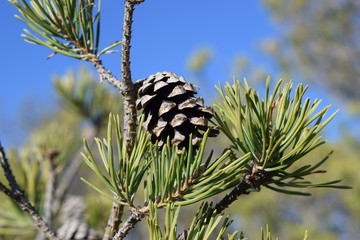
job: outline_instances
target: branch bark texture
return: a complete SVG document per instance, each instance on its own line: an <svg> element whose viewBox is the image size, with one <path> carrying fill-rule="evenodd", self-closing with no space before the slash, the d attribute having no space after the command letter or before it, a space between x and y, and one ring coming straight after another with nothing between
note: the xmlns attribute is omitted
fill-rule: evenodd
<svg viewBox="0 0 360 240"><path fill-rule="evenodd" d="M122 82L117 81L116 86L121 92L123 96L124 112L124 138L127 144L126 143L127 159L130 155L134 144L136 133L136 104L137 92L131 76L130 57L131 40L132 32L132 27L134 8L135 5L144 1L142 0L125 0L124 5L124 12L123 27L121 68L122 78ZM114 202L112 208L103 239L106 240L112 239L119 228L124 209L124 206ZM94 65L97 69L102 71L102 69Z"/></svg>
<svg viewBox="0 0 360 240"><path fill-rule="evenodd" d="M49 178L47 183L45 196L44 209L44 219L48 224L51 228L52 224L53 214L53 204L55 195L56 183L57 175L55 163L55 159L57 155L59 153L56 153L56 155L48 154L47 159L50 165L49 170Z"/></svg>
<svg viewBox="0 0 360 240"><path fill-rule="evenodd" d="M217 214L219 214L224 210L241 195L248 194L249 194L249 190L252 186L246 181L245 180L245 176L242 181L228 194L215 205L214 210L215 210Z"/></svg>
<svg viewBox="0 0 360 240"><path fill-rule="evenodd" d="M241 181L233 190L217 203L211 212L216 212L216 214L221 214L231 204L238 199L238 197L242 195L246 195L250 193L252 189L260 189L260 186L265 184L272 179L272 174L259 170L255 170L258 168L253 167L253 171L244 174ZM182 233L177 236L176 240L182 240L187 239L188 230L184 230Z"/></svg>
<svg viewBox="0 0 360 240"><path fill-rule="evenodd" d="M121 219L123 214L124 208L124 206L120 204L113 202L111 211L105 231L103 238L103 240L111 240L116 235L119 228L119 226L121 223Z"/></svg>
<svg viewBox="0 0 360 240"><path fill-rule="evenodd" d="M133 229L138 222L139 222L147 215L148 209L149 208L145 207L144 208L134 211L126 221L123 226L123 227L119 229L119 230L114 237L113 240L119 240L124 239L131 229Z"/></svg>
<svg viewBox="0 0 360 240"><path fill-rule="evenodd" d="M255 170L257 169L256 165L254 168L253 166L253 171L245 174L244 175L241 182L227 195L219 202L215 205L214 210L215 210L217 214L219 214L224 210L232 203L237 200L237 199L240 195L249 194L251 189L260 189L260 186L265 184L269 181L271 180L272 176L270 173L259 170Z"/></svg>
<svg viewBox="0 0 360 240"><path fill-rule="evenodd" d="M113 75L109 70L105 69L101 61L98 57L94 56L90 59L90 60L97 71L101 79L101 81L106 81L110 84L115 87L123 94L124 90L124 83L122 82L114 76Z"/></svg>
<svg viewBox="0 0 360 240"><path fill-rule="evenodd" d="M133 15L134 9L134 5L142 1L137 1L125 0L125 4L123 26L122 51L122 56L121 60L122 68L121 70L122 74L122 78L124 85L124 89L123 93L124 97L124 138L127 143L127 153L129 157L133 146L136 133L136 102L137 94L136 89L132 81L130 63L130 53L131 43Z"/></svg>

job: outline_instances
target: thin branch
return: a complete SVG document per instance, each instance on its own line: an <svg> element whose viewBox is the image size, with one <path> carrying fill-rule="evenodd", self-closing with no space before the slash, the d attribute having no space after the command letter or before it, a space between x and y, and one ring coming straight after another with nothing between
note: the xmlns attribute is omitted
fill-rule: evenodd
<svg viewBox="0 0 360 240"><path fill-rule="evenodd" d="M133 14L135 5L140 3L145 0L125 0L123 26L122 49L122 56L121 60L122 68L121 70L122 74L122 80L123 86L119 85L118 87L121 91L124 98L123 102L124 106L124 140L126 141L127 159L128 159L132 151L136 134L136 102L137 94L135 85L132 81L130 63L130 54L131 42ZM117 203L113 203L112 209L105 232L104 239L105 240L111 239L114 235L113 236L114 232L117 232L121 219L123 212L123 207Z"/></svg>
<svg viewBox="0 0 360 240"><path fill-rule="evenodd" d="M114 237L113 240L119 240L124 239L131 229L133 229L138 222L147 215L149 210L148 207L144 207L142 208L131 213L131 214L124 224L122 228L119 229L119 230Z"/></svg>
<svg viewBox="0 0 360 240"><path fill-rule="evenodd" d="M102 240L108 240L112 239L117 232L120 224L124 209L124 206L114 202L111 209L109 218L106 226L104 235ZM106 70L102 64L101 60L98 57L94 56L88 59L94 64L92 65L96 68L101 80L102 81L106 81L118 89L124 97L127 94L125 90L126 84L118 79L114 76L112 74L109 70ZM125 105L125 97L124 98L124 110L127 111L129 104ZM124 128L127 126L125 124ZM130 147L128 144L128 149ZM129 129L130 127L126 128ZM136 119L136 114L135 117ZM124 131L125 133L125 128Z"/></svg>
<svg viewBox="0 0 360 240"><path fill-rule="evenodd" d="M47 183L45 195L44 210L44 219L49 225L50 226L52 225L53 211L53 206L55 194L56 183L57 175L55 161L56 156L59 154L57 151L54 151L46 153L46 158L48 161L50 165L49 170L49 179Z"/></svg>
<svg viewBox="0 0 360 240"><path fill-rule="evenodd" d="M14 190L19 190L19 187L16 181L9 164L4 150L0 141L0 164L4 171L5 175L7 179L11 189Z"/></svg>
<svg viewBox="0 0 360 240"><path fill-rule="evenodd" d="M229 206L232 202L236 201L239 196L242 195L246 194L246 195L250 193L249 191L252 187L245 179L245 175L243 179L229 194L228 194L215 205L214 210L215 210L217 214L219 214Z"/></svg>
<svg viewBox="0 0 360 240"><path fill-rule="evenodd" d="M48 239L53 240L59 240L55 233L49 226L42 218L37 211L34 206L31 205L31 204L22 192L17 191L13 194L12 198L16 200L19 204L23 211L27 212L30 216L35 226L43 232Z"/></svg>
<svg viewBox="0 0 360 240"><path fill-rule="evenodd" d="M254 164L252 172L249 172L243 175L242 181L228 194L219 202L215 205L214 210L218 215L232 203L237 200L237 199L240 195L249 194L252 189L256 189L259 190L261 185L265 184L272 179L273 175L272 174L258 169L256 164Z"/></svg>
<svg viewBox="0 0 360 240"><path fill-rule="evenodd" d="M247 180L249 175L247 174L245 175L244 175L242 180L233 190L217 203L211 212L217 211L216 212L216 214L221 214L223 210L224 210L232 203L241 195L248 194L250 193L249 189L253 188L252 184ZM178 235L176 239L179 240L183 240L187 239L187 237L188 229L185 229L182 233Z"/></svg>
<svg viewBox="0 0 360 240"><path fill-rule="evenodd" d="M0 163L5 173L7 180L8 178L9 184L11 189L6 188L1 182L0 185L0 191L1 191L17 202L23 211L27 212L30 216L35 226L44 233L47 238L51 240L59 240L54 232L39 214L35 208L29 201L24 194L20 189L11 170L10 166L4 150L0 143Z"/></svg>
<svg viewBox="0 0 360 240"><path fill-rule="evenodd" d="M265 184L271 180L272 176L271 174L258 169L255 163L252 170L244 174L241 181L233 190L217 203L211 212L215 212L217 214L221 214L231 204L238 199L239 196L244 195L250 194L251 190L256 189L260 189L260 186ZM187 234L188 230L184 230L182 233L177 236L176 240L182 240L187 239Z"/></svg>
<svg viewBox="0 0 360 240"><path fill-rule="evenodd" d="M6 187L1 181L0 183L0 191L7 195L7 196L11 197L12 195L12 194L11 190Z"/></svg>
<svg viewBox="0 0 360 240"><path fill-rule="evenodd" d="M123 91L124 99L124 139L127 144L127 155L130 156L133 146L136 133L136 108L135 101L136 103L137 94L136 89L132 81L130 65L130 53L131 43L133 15L135 5L140 3L143 1L125 0L125 4L123 26L122 51L122 56L121 60L122 66L121 73L122 71L122 79L124 83L124 93Z"/></svg>
<svg viewBox="0 0 360 240"><path fill-rule="evenodd" d="M112 206L110 215L106 228L105 233L103 237L103 240L108 240L113 239L113 238L117 233L119 227L121 223L121 219L123 215L124 209L124 205L119 204L117 203L113 203Z"/></svg>
<svg viewBox="0 0 360 240"><path fill-rule="evenodd" d="M117 88L123 95L124 93L124 83L118 79L108 70L104 67L100 59L97 57L93 55L91 56L93 57L89 58L89 61L91 61L93 65L96 69L100 77L101 81L106 81L110 84Z"/></svg>
<svg viewBox="0 0 360 240"><path fill-rule="evenodd" d="M65 172L62 176L58 186L56 189L53 205L52 210L53 208L53 214L57 214L61 207L62 203L71 183L73 182L77 174L82 162L82 158L80 154L78 154L71 162L69 166L67 167Z"/></svg>

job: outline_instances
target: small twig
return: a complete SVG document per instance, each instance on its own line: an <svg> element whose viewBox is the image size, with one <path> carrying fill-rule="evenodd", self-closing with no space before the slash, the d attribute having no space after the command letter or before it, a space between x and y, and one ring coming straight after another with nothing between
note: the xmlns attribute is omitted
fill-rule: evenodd
<svg viewBox="0 0 360 240"><path fill-rule="evenodd" d="M54 214L53 205L55 196L55 192L57 179L57 175L55 162L55 158L58 156L59 152L50 150L45 150L45 158L49 163L49 178L47 182L44 201L44 211L43 215L44 221L46 221L50 227L52 226L52 222ZM44 234L41 232L39 230L35 239L40 240L45 239Z"/></svg>
<svg viewBox="0 0 360 240"><path fill-rule="evenodd" d="M0 191L9 196L10 198L12 195L12 194L11 190L7 188L4 184L0 182Z"/></svg>
<svg viewBox="0 0 360 240"><path fill-rule="evenodd" d="M108 70L103 66L101 60L95 56L91 56L93 57L88 60L91 61L93 65L96 69L100 77L101 81L107 81L107 82L115 87L123 94L124 90L124 83L118 79Z"/></svg>
<svg viewBox="0 0 360 240"><path fill-rule="evenodd" d="M131 43L133 14L135 5L143 2L143 0L139 1L131 0L125 0L123 27L122 50L122 56L121 60L122 66L121 73L122 71L122 79L124 83L124 90L123 94L124 98L124 139L127 144L127 156L129 157L131 153L133 146L135 138L136 132L136 102L137 94L135 86L132 81L130 65L130 53Z"/></svg>
<svg viewBox="0 0 360 240"><path fill-rule="evenodd" d="M9 164L4 150L0 141L0 164L4 171L5 175L7 179L11 189L14 190L18 190L19 188L19 187L16 181Z"/></svg>
<svg viewBox="0 0 360 240"><path fill-rule="evenodd" d="M77 174L82 162L82 159L80 154L78 154L74 159L70 159L72 160L70 164L66 169L65 173L61 176L61 179L59 180L59 184L56 190L53 205L52 203L53 214L57 214L60 209L60 208L71 183L73 182Z"/></svg>
<svg viewBox="0 0 360 240"><path fill-rule="evenodd" d="M133 229L138 222L147 215L149 210L148 207L143 207L143 208L136 210L134 210L124 224L119 230L113 238L113 240L119 240L124 239L131 229Z"/></svg>
<svg viewBox="0 0 360 240"><path fill-rule="evenodd" d="M250 193L249 190L253 187L244 179L246 179L246 175L244 175L243 180L228 194L219 202L216 204L212 212L216 211L216 214L219 214L224 210L241 195ZM183 232L178 235L176 239L179 240L185 240L187 239L188 229L185 229Z"/></svg>
<svg viewBox="0 0 360 240"><path fill-rule="evenodd" d="M244 174L241 182L228 194L219 202L215 205L214 210L218 215L232 203L237 200L237 199L240 195L249 194L251 189L260 189L260 186L265 184L272 179L272 175L269 173L258 169L257 165L255 163L252 171Z"/></svg>
<svg viewBox="0 0 360 240"><path fill-rule="evenodd" d="M30 216L35 226L44 233L47 238L51 240L59 240L56 235L54 231L50 228L47 222L41 217L37 211L34 206L33 207L27 198L26 198L24 194L20 189L11 170L7 157L3 148L0 143L0 163L4 171L10 186L9 190L4 184L0 182L0 190L8 196L16 201L19 205L23 211L27 212Z"/></svg>
<svg viewBox="0 0 360 240"><path fill-rule="evenodd" d="M249 190L253 187L245 180L247 175L246 174L243 178L243 179L236 187L219 202L215 205L214 210L216 210L216 213L219 214L225 209L241 195L246 194L246 195L250 193Z"/></svg>
<svg viewBox="0 0 360 240"><path fill-rule="evenodd" d="M50 228L52 224L53 210L53 206L55 194L56 182L57 176L55 160L56 157L59 153L56 151L50 151L45 153L46 155L45 157L48 161L50 165L49 170L49 179L47 183L45 195L44 210L44 220L49 224Z"/></svg>
<svg viewBox="0 0 360 240"><path fill-rule="evenodd" d="M266 172L259 170L255 164L253 170L248 172L244 174L241 181L233 190L217 203L211 212L213 213L215 211L216 214L221 214L231 204L238 199L239 196L251 193L251 189L259 189L261 185L263 185L272 179L272 175ZM187 234L188 230L187 229L177 236L176 240L183 240L187 239ZM210 220L210 218L207 219Z"/></svg>

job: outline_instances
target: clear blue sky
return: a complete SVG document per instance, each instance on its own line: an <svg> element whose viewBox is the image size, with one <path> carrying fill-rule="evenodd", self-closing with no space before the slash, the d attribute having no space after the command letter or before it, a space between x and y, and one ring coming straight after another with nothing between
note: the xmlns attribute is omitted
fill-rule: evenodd
<svg viewBox="0 0 360 240"><path fill-rule="evenodd" d="M201 92L205 95L212 95L214 91L209 89L219 81L223 82L231 80L232 69L235 58L242 54L247 57L258 66L265 66L269 74L274 74L275 69L271 60L266 58L259 50L259 46L262 40L276 35L277 31L266 8L262 4L260 0L252 1L229 0L225 1L193 0L172 1L166 0L147 0L137 7L134 16L132 51L131 55L133 79L142 78L159 71L172 71L187 78L190 74L186 62L194 51L204 46L212 50L213 58L207 71L209 82L199 82L199 87L206 86L207 93ZM2 56L1 62L0 107L0 138L2 142L10 144L14 143L23 130L20 126L24 116L36 115L45 108L51 108L56 102L50 78L55 75L64 75L68 69L76 69L84 64L91 68L90 64L63 56L57 55L49 60L45 58L53 52L43 47L26 43L20 36L23 28L28 27L13 17L17 10L8 1L0 1L0 26L2 30L0 41ZM121 31L123 12L123 1L103 1L102 26L103 35L101 41L102 47L116 40L121 40ZM103 64L119 77L120 70L119 53L103 56Z"/></svg>

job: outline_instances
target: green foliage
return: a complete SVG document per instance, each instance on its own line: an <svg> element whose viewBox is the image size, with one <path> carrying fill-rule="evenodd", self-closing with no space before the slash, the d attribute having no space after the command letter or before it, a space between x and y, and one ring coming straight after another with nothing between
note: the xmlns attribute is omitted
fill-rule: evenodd
<svg viewBox="0 0 360 240"><path fill-rule="evenodd" d="M324 119L330 105L317 112L315 112L322 100L315 99L312 103L309 98L303 99L307 88L299 84L296 88L294 97L291 96L292 82L287 83L281 88L282 81L277 82L272 93L270 95L270 79L266 80L265 99L261 99L260 94L250 87L245 79L245 85L235 80L232 86L228 83L224 86L225 90L220 86L217 88L224 102L215 105L216 109L215 118L222 131L230 140L233 148L244 154L251 153L251 160L247 166L249 171L263 171L271 175L271 180L265 186L273 190L290 194L308 195L308 193L288 190L284 187L296 188L319 187L332 187L345 188L347 187L336 185L340 180L317 184L313 184L309 181L305 181L304 177L310 174L324 172L317 170L319 166L329 158L327 157L312 165L303 165L292 171L287 171L290 167L308 153L325 143L318 134L328 123L335 116L336 112L326 119Z"/></svg>
<svg viewBox="0 0 360 240"><path fill-rule="evenodd" d="M95 159L95 157L88 145L86 139L84 139L84 147L85 153L82 153L86 164L92 169L108 188L112 193L119 197L121 201L117 200L107 194L84 179L84 181L106 197L123 204L133 205L133 200L143 177L149 165L149 161L143 161L144 154L149 150L149 134L140 128L139 129L136 138L136 142L128 161L126 158L126 142L123 138L120 126L120 120L119 116L110 114L107 134L107 138L102 140L95 138L101 160L105 169L105 173L100 169ZM116 150L112 149L115 144Z"/></svg>
<svg viewBox="0 0 360 240"><path fill-rule="evenodd" d="M292 83L287 83L282 87L282 81L278 82L270 94L270 79L266 83L264 100L246 81L244 85L236 80L232 86L228 84L224 87L217 87L223 102L216 105L217 111L214 118L232 145L230 149L225 149L220 157L213 159L213 151L206 159L204 155L208 133L206 133L198 150L193 150L190 142L188 151L172 146L169 140L161 150L150 142L150 135L139 126L134 144L129 151L128 139L124 140L120 125L120 116L110 114L108 122L107 135L105 139L95 138L97 152L84 138L84 161L112 194L107 193L87 180L82 180L101 194L115 202L128 206L135 218L128 219L124 225L136 223L143 217L147 217L150 239L178 239L178 225L180 210L183 206L203 201L188 229L182 233L185 239L226 239L237 239L238 231L228 235L227 231L231 222L228 217L223 217L216 206L224 202L232 203L239 195L230 195L240 189L240 194L247 193L254 189L259 190L261 185L275 191L289 194L308 195L308 193L290 190L294 188L316 188L320 187L343 188L348 187L338 185L338 180L317 184L305 177L317 173L325 172L318 168L327 160L328 156L318 162L307 164L303 164L302 158L326 142L318 135L321 131L335 115L325 118L330 106L316 111L322 101L304 98L307 88L299 84L292 96ZM62 171L77 150L76 137L78 133L75 126L81 126L83 120L89 120L94 131L89 136L100 134L101 128L107 115L121 104L106 90L95 85L90 76L82 72L80 81L76 81L74 75L68 75L65 81L56 78L55 86L66 109L72 114L70 126L62 125L60 117L44 127L45 133L37 132L33 135L34 147L19 158L12 156L15 160L14 164L19 163L16 175L22 188L28 191L28 197L38 209L43 209L44 181L48 177L44 167L50 155L61 155L56 163L58 172ZM35 34L25 29L23 36L27 42L42 45L67 56L93 62L100 74L112 75L104 70L98 57L121 43L115 42L101 51L98 50L100 35L100 9L101 1L89 0L9 0L19 11L22 17L16 16L31 28ZM0 234L16 234L21 228L25 228L24 234L31 235L29 220L11 199L7 199L0 207L1 209ZM126 7L124 37L130 39L131 15L134 6L144 0L125 2ZM209 51L204 51L191 63L194 71L200 71L210 58ZM234 190L215 206L205 200L236 186ZM133 203L142 185L144 189L144 199L142 208L138 209ZM129 65L127 57L130 42L125 42L123 65L126 69ZM268 227L265 231L261 229L260 240L273 240ZM295 2L298 9L302 9L305 4L303 0ZM125 87L130 89L134 85L126 83L126 73L124 73ZM137 98L128 94L128 90L123 91L126 98ZM165 213L162 221L161 210L165 208ZM16 226L10 224L15 221L21 224ZM294 42L302 42L293 37ZM241 233L240 239L246 240ZM130 68L123 71L130 73Z"/></svg>
<svg viewBox="0 0 360 240"><path fill-rule="evenodd" d="M9 152L8 157L10 164L21 189L23 190L32 204L39 210L40 214L44 214L44 201L46 189L46 184L49 178L49 174L50 164L49 159L50 155L55 154L54 162L57 182L56 188L63 183L70 165L72 168L75 161L81 161L78 151L82 146L81 140L83 136L90 137L96 134L101 134L101 130L104 126L104 119L106 122L110 111L117 112L121 110L121 100L118 95L99 83L84 67L77 75L71 72L62 77L54 77L54 86L59 98L59 102L62 108L55 108L56 111L47 114L47 118L42 120L38 127L33 130L30 136L26 141L27 144L17 150L13 150ZM9 239L32 239L36 233L32 221L17 204L16 202L5 196L1 192L0 217L0 238ZM65 187L65 191L74 184L77 177L73 176L68 185L60 187ZM2 171L0 171L0 181L6 184L6 180ZM55 213L54 218L58 225L58 215ZM77 165L75 173L81 171ZM89 222L99 221L98 217ZM62 200L58 198L59 202L61 208L62 204ZM92 124L84 124L84 122L89 122ZM108 104L102 106L102 102ZM64 196L54 196L62 198Z"/></svg>
<svg viewBox="0 0 360 240"><path fill-rule="evenodd" d="M15 16L29 26L36 34L31 33L28 29L24 29L25 34L21 34L29 43L42 45L54 51L54 52L63 54L67 56L84 60L88 60L95 55L100 55L104 53L108 53L110 49L120 44L120 42L116 41L99 52L98 45L99 47L100 32L101 0L85 0L81 1L75 0L57 0L53 1L47 0L9 0L18 10L23 17Z"/></svg>
<svg viewBox="0 0 360 240"><path fill-rule="evenodd" d="M197 211L190 225L190 228L184 232L182 236L185 239L200 240L217 239L215 240L225 239L224 236L228 228L232 222L227 216L225 219L222 215L218 215L214 212L212 204L203 203ZM174 240L178 239L177 227L179 220L180 210L180 206L175 206L173 203L166 206L165 214L164 229L162 229L159 215L159 210L155 204L151 203L149 205L149 216L147 219L150 239L154 240L163 239ZM238 234L237 231L232 234L227 234L227 239L231 240L235 239ZM221 229L217 229L219 225Z"/></svg>
<svg viewBox="0 0 360 240"><path fill-rule="evenodd" d="M279 240L279 238L276 238L274 239L271 234L269 226L268 225L266 226L266 230L265 232L263 228L261 228L260 239L261 240ZM304 236L303 240L308 240L308 234L307 230L304 234Z"/></svg>
<svg viewBox="0 0 360 240"><path fill-rule="evenodd" d="M78 149L81 145L79 135L81 133L78 128L78 125L73 119L69 118L63 114L60 114L50 120L44 121L41 126L34 130L31 136L31 142L35 145L38 152L38 156L45 162L49 160L45 158L51 154L56 154L56 158L54 160L55 166L57 166L59 172L66 166L70 156L74 154Z"/></svg>
<svg viewBox="0 0 360 240"><path fill-rule="evenodd" d="M207 140L207 134L205 134L204 139L198 151L194 154L191 146L189 146L189 152L183 151L179 155L179 151L175 146L171 146L168 142L160 152L157 145L150 145L149 136L142 128L138 129L137 140L129 160L125 160L126 153L118 116L110 115L107 138L102 140L96 138L99 155L102 161L106 173L104 173L97 164L96 157L93 152L89 147L85 139L84 144L85 153L83 154L85 161L90 167L100 178L110 191L125 202L119 202L122 204L131 206L137 189L142 180L145 173L147 173L147 177L144 181L144 186L145 202L151 201L157 204L161 207L166 205L170 202L174 202L175 205L188 205L208 198L224 191L238 184L245 169L243 166L250 160L250 154L246 154L239 158L235 158L230 149L226 151L218 158L212 161L212 153L204 162L204 152ZM85 181L108 198L118 201L98 188ZM113 148L113 144L117 146L116 152Z"/></svg>
<svg viewBox="0 0 360 240"><path fill-rule="evenodd" d="M224 219L223 215L218 215L214 212L212 204L205 203L200 206L193 219L187 232L188 239L200 240L201 239L212 239L211 236L217 235L215 239L225 239L223 236L232 222L227 215ZM227 239L231 240L235 239L238 233L237 231L231 234L227 234ZM219 230L215 228L220 224L223 219L223 221ZM218 232L218 234L215 233L216 229Z"/></svg>
<svg viewBox="0 0 360 240"><path fill-rule="evenodd" d="M175 239L179 233L178 224L181 218L180 206L188 205L203 201L239 184L243 176L256 165L258 169L273 173L273 179L265 185L271 189L273 184L277 184L280 192L284 190L281 180L291 179L285 186L308 187L333 187L333 182L322 184L313 184L309 181L303 181L301 177L317 171L319 164L305 165L299 160L301 156L306 156L322 142L315 136L333 116L323 120L328 107L315 113L320 101L301 100L306 90L300 84L295 92L295 97L291 98L291 82L281 88L281 83L277 83L271 95L268 80L265 100L245 83L245 87L236 80L233 86L227 85L219 90L223 97L223 102L217 105L216 119L224 133L233 143L232 149L226 149L218 158L214 158L212 153L205 157L205 149L207 145L207 133L198 150L181 151L168 143L160 150L149 142L149 134L141 128L138 129L135 145L129 161L125 160L126 152L118 115L110 114L105 139L95 138L96 152L84 139L85 147L84 155L85 161L96 174L97 179L83 180L111 200L133 208L136 195L140 196L140 187L144 184L144 207L148 209L147 221L152 239ZM65 81L55 80L55 85L65 111L49 120L32 135L32 141L37 147L11 164L21 173L16 173L22 186L39 209L42 209L45 175L39 175L42 169L46 169L45 150L55 150L60 152L57 161L57 170L60 174L76 150L79 132L79 121L86 119L91 121L100 115L102 123L106 112L119 106L110 104L116 96L97 85L88 74L83 73L77 77L71 74L64 77ZM195 217L188 227L187 234L195 239L211 238L224 239L237 239L238 233L228 234L227 229L231 222L228 218L214 213L212 204L203 202ZM1 225L5 226L14 220L20 223L14 228L3 228L1 234L18 234L18 227L27 226L28 231L23 231L26 237L33 234L31 222L9 198L1 206L3 217ZM251 144L252 141L261 142L264 138L267 145L263 159L261 159L263 148L262 144ZM100 101L109 101L109 107L98 112ZM111 194L98 187L98 178L109 189ZM99 213L90 210L90 216L100 217ZM269 234L264 232L261 239L271 239ZM242 152L242 157L236 157L236 151ZM163 208L165 212L164 219L160 214ZM287 170L295 166L295 170L291 172ZM32 158L34 163L26 164ZM16 161L23 162L16 167ZM285 148L283 154L278 150ZM18 159L12 155L10 159ZM92 218L90 222L98 222Z"/></svg>
<svg viewBox="0 0 360 240"><path fill-rule="evenodd" d="M27 145L17 151L13 150L9 152L10 163L12 167L14 175L16 178L19 185L25 192L28 199L38 210L42 211L43 194L45 187L45 183L47 175L47 171L43 171L44 165L45 163L40 160L42 158L36 150L28 145ZM13 199L4 196L3 193L0 193L1 200L0 209L0 235L10 235L33 236L34 234L33 224L29 216L24 214L23 210L19 206ZM0 181L4 183L6 182L4 173L1 170Z"/></svg>
<svg viewBox="0 0 360 240"><path fill-rule="evenodd" d="M164 203L174 201L174 205L186 205L195 203L202 200L206 199L232 187L239 183L242 174L244 170L243 166L249 159L249 153L239 158L235 158L231 151L227 150L219 157L212 161L212 153L204 160L204 152L207 141L208 133L206 133L198 151L195 154L190 143L188 152L182 151L181 155L175 146L170 146L169 141L160 152L156 146L153 146L153 150L147 157L151 163L147 179L145 182L145 193L146 201L152 201L159 202L160 206Z"/></svg>
<svg viewBox="0 0 360 240"><path fill-rule="evenodd" d="M198 49L191 57L188 61L188 66L192 72L197 73L199 73L203 71L206 66L210 61L212 59L212 55L213 55L211 50L206 48L200 48L202 49Z"/></svg>
<svg viewBox="0 0 360 240"><path fill-rule="evenodd" d="M327 157L315 164L301 164L300 159L324 143L318 135L321 129L334 117L335 113L325 119L329 106L317 112L315 112L321 101L316 99L313 103L308 98L303 100L307 87L297 86L294 97L291 96L292 83L287 83L282 89L280 80L270 95L270 83L268 79L265 94L265 99L261 99L258 93L248 86L246 81L244 87L238 80L231 86L227 84L224 91L220 86L218 89L223 99L222 103L216 105L218 112L214 115L221 129L230 140L233 148L241 153L243 157L237 158L235 153L229 149L225 149L221 156L213 160L212 152L206 159L204 153L207 142L207 132L198 150L194 151L190 144L188 151L181 150L167 142L161 150L156 145L152 145L149 140L149 134L139 127L134 148L129 161L125 160L126 153L118 116L110 115L106 140L95 139L98 147L98 154L94 153L85 140L85 161L115 196L111 196L99 188L84 180L96 190L110 199L123 205L133 207L133 202L140 183L144 182L144 203L149 215L147 220L151 239L173 239L176 235L176 222L180 213L180 206L192 204L209 198L239 184L243 176L250 171L259 171L270 174L271 178L263 183L267 188L280 192L291 194L307 195L307 193L285 189L289 187L295 188L324 187L347 188L343 186L336 185L339 181L314 184L309 180L304 180L305 176L321 172L318 167L327 160ZM218 225L222 217L215 213L212 204L204 203L190 226L188 233L191 239L198 239L208 238ZM159 222L159 208L166 208L164 227ZM230 222L227 217L217 239L221 239ZM103 171L99 166L97 162L98 155L103 162ZM237 234L229 235L229 239L234 239ZM272 239L268 233L265 239ZM295 166L295 170L289 171L289 169ZM115 151L112 146L117 146Z"/></svg>
<svg viewBox="0 0 360 240"><path fill-rule="evenodd" d="M150 202L148 208L149 206L149 216L147 219L146 218L149 231L149 239L169 239L174 240L176 239L178 216L179 216L180 208L179 206L174 206L174 204L169 204L166 208L165 219L164 224L165 222L164 230L161 229L161 224L159 221L159 210L157 207L157 205Z"/></svg>

